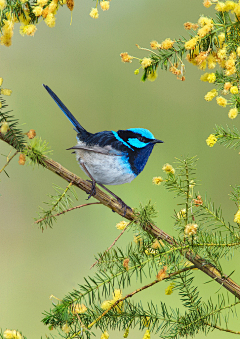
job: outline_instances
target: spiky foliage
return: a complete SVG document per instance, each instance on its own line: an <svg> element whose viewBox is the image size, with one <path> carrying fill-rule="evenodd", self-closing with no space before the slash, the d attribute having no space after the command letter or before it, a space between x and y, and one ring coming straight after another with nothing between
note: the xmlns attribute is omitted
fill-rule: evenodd
<svg viewBox="0 0 240 339"><path fill-rule="evenodd" d="M39 218L35 218L41 230L48 226L51 227L53 226L53 222L56 222L57 218L56 217L57 215L62 214L70 207L72 207L73 202L73 198L77 201L77 197L74 188L73 188L71 183L64 189L56 185L53 186L53 187L56 193L56 195L48 195L51 200L49 201L51 202L44 202L48 209L41 208L41 212L39 214Z"/></svg>
<svg viewBox="0 0 240 339"><path fill-rule="evenodd" d="M214 134L217 139L218 139L219 143L223 145L228 148L232 148L236 149L240 147L240 134L238 130L234 125L232 129L232 131L227 125L225 129L223 126L220 126L216 125L215 128L215 132Z"/></svg>
<svg viewBox="0 0 240 339"><path fill-rule="evenodd" d="M28 158L29 162L33 165L40 164L43 166L45 166L43 159L44 156L47 155L51 154L52 152L46 141L41 139L41 137L36 137L28 142L25 146L23 152Z"/></svg>
<svg viewBox="0 0 240 339"><path fill-rule="evenodd" d="M225 221L220 210L215 208L211 202L203 201L200 196L195 196L194 191L196 184L196 157L176 160L175 169L171 168L171 173L167 173L165 183L166 188L182 199L182 203L186 209L183 214L175 213L175 226L179 233L178 237L173 240L174 245L155 239L150 235L145 235L144 229L153 225L156 213L154 208L149 202L145 207L141 206L135 215L137 216L136 225L131 226L132 231L138 235L134 243L130 243L125 250L118 248L113 248L103 253L99 253L97 266L98 270L94 275L84 278L85 282L67 295L58 304L53 304L53 308L50 312L46 312L43 321L45 325L52 326L63 334L61 329L66 323L69 328L68 337L90 338L94 327L99 328L103 331L107 329L116 329L124 331L136 328L142 330L147 329L163 338L175 338L195 335L200 332L206 333L216 328L220 328L221 321L225 320L227 329L227 321L229 314L234 311L240 301L230 300L224 295L218 294L218 300L214 301L211 299L205 300L198 289L192 269L196 267L185 260L185 253L191 251L193 256L201 256L204 265L210 264L221 271L221 259L226 256L231 258L233 248L239 248L240 242L237 229ZM147 307L131 300L134 295L162 281L160 280L169 280L174 285L174 293L179 293L179 297L183 307L183 311L177 308L175 310L171 309L164 303L155 304L150 301ZM150 281L145 285L141 286L132 292L123 296L123 291L133 285L136 280L141 285L144 278ZM195 234L186 234L186 227L193 222L198 226Z"/></svg>
<svg viewBox="0 0 240 339"><path fill-rule="evenodd" d="M5 122L7 122L9 126L9 130L6 134L2 134L0 131L0 139L7 142L18 151L22 151L25 145L24 144L24 135L23 131L19 128L19 120L15 118L12 114L9 114L13 111L8 111L6 102L1 96L0 98L0 126Z"/></svg>

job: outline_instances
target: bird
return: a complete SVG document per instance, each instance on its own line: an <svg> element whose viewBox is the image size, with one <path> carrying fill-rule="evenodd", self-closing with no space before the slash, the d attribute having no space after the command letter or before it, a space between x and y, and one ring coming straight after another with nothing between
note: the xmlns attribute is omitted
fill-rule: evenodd
<svg viewBox="0 0 240 339"><path fill-rule="evenodd" d="M67 117L74 127L74 129L77 133L77 145L67 149L73 151L81 168L91 180L92 186L88 199L96 194L96 183L104 189L121 203L124 210L124 216L126 213L126 209L130 207L125 204L121 199L106 187L103 185L120 185L125 183L129 183L141 173L145 166L152 151L155 144L160 143L164 141L156 139L150 131L144 128L130 128L125 130L111 131L103 131L95 133L90 133L81 125L58 97L48 86L43 84L44 87L63 112Z"/></svg>

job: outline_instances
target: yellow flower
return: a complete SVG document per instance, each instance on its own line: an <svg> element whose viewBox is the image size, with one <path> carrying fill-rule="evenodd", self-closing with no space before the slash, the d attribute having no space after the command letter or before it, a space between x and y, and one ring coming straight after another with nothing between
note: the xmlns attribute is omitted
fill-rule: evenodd
<svg viewBox="0 0 240 339"><path fill-rule="evenodd" d="M122 291L119 289L115 289L113 293L113 300L116 301L122 298Z"/></svg>
<svg viewBox="0 0 240 339"><path fill-rule="evenodd" d="M56 19L53 13L48 13L45 19L46 20L44 20L48 27L52 27L51 28L55 26L56 20Z"/></svg>
<svg viewBox="0 0 240 339"><path fill-rule="evenodd" d="M107 331L103 331L105 332L101 334L101 338L99 339L108 339L109 337L109 335Z"/></svg>
<svg viewBox="0 0 240 339"><path fill-rule="evenodd" d="M213 3L209 0L204 0L203 2L203 6L207 8L209 8L212 4Z"/></svg>
<svg viewBox="0 0 240 339"><path fill-rule="evenodd" d="M152 82L155 81L158 76L157 71L156 70L151 72L147 75L147 79Z"/></svg>
<svg viewBox="0 0 240 339"><path fill-rule="evenodd" d="M89 15L93 18L96 19L99 17L98 9L96 8L92 8Z"/></svg>
<svg viewBox="0 0 240 339"><path fill-rule="evenodd" d="M226 58L227 52L225 47L223 48L218 50L217 55L220 60L224 60L222 59Z"/></svg>
<svg viewBox="0 0 240 339"><path fill-rule="evenodd" d="M166 172L167 174L171 174L169 173L174 174L175 173L175 169L170 164L166 163L163 167L162 170Z"/></svg>
<svg viewBox="0 0 240 339"><path fill-rule="evenodd" d="M236 94L240 91L238 91L238 87L236 86L232 86L230 89L231 94Z"/></svg>
<svg viewBox="0 0 240 339"><path fill-rule="evenodd" d="M10 96L12 94L12 90L8 89L1 89L1 94L3 95Z"/></svg>
<svg viewBox="0 0 240 339"><path fill-rule="evenodd" d="M123 333L123 338L127 338L129 334L129 328L126 328L124 334Z"/></svg>
<svg viewBox="0 0 240 339"><path fill-rule="evenodd" d="M22 339L22 337L21 333L15 330L10 330L8 329L4 331L3 336L4 338L9 339Z"/></svg>
<svg viewBox="0 0 240 339"><path fill-rule="evenodd" d="M150 339L150 330L149 332L148 328L144 334L144 335L142 339Z"/></svg>
<svg viewBox="0 0 240 339"><path fill-rule="evenodd" d="M218 95L218 91L217 93L216 89L213 89L207 93L204 97L205 100L207 101L211 101L214 97Z"/></svg>
<svg viewBox="0 0 240 339"><path fill-rule="evenodd" d="M9 124L5 121L4 121L1 126L0 130L1 134L5 135L7 133L9 129Z"/></svg>
<svg viewBox="0 0 240 339"><path fill-rule="evenodd" d="M210 73L208 76L207 81L210 83L214 83L216 79L215 73Z"/></svg>
<svg viewBox="0 0 240 339"><path fill-rule="evenodd" d="M163 49L167 49L165 50L172 48L172 47L174 43L174 41L173 41L169 38L165 39L161 44L161 48Z"/></svg>
<svg viewBox="0 0 240 339"><path fill-rule="evenodd" d="M197 34L202 38L206 36L212 29L213 28L213 24L208 24L204 26L198 30Z"/></svg>
<svg viewBox="0 0 240 339"><path fill-rule="evenodd" d="M234 109L230 109L228 115L229 118L232 119L236 118L238 114L238 112L237 108L232 108Z"/></svg>
<svg viewBox="0 0 240 339"><path fill-rule="evenodd" d="M20 34L24 36L24 35L33 36L34 36L35 33L37 29L35 25L31 24L23 26L20 27Z"/></svg>
<svg viewBox="0 0 240 339"><path fill-rule="evenodd" d="M0 86L1 86L3 82L3 78L0 78Z"/></svg>
<svg viewBox="0 0 240 339"><path fill-rule="evenodd" d="M37 6L33 9L33 13L36 14L34 15L38 17L42 15L43 9L41 6Z"/></svg>
<svg viewBox="0 0 240 339"><path fill-rule="evenodd" d="M122 230L125 229L128 224L128 222L124 221L119 222L116 226L116 227L118 230Z"/></svg>
<svg viewBox="0 0 240 339"><path fill-rule="evenodd" d="M234 12L239 18L240 14L240 4L235 4Z"/></svg>
<svg viewBox="0 0 240 339"><path fill-rule="evenodd" d="M0 0L0 10L3 10L6 6L6 0Z"/></svg>
<svg viewBox="0 0 240 339"><path fill-rule="evenodd" d="M224 90L228 91L232 86L233 85L229 82L226 82L224 85Z"/></svg>
<svg viewBox="0 0 240 339"><path fill-rule="evenodd" d="M161 46L158 42L154 40L155 41L151 41L150 43L151 49L155 50L160 48Z"/></svg>
<svg viewBox="0 0 240 339"><path fill-rule="evenodd" d="M100 5L102 10L104 11L109 10L110 4L110 2L108 1L100 1Z"/></svg>
<svg viewBox="0 0 240 339"><path fill-rule="evenodd" d="M167 295L171 295L173 293L173 289L175 285L174 283L170 283L170 284L165 290L165 294Z"/></svg>
<svg viewBox="0 0 240 339"><path fill-rule="evenodd" d="M148 58L144 57L141 63L142 67L145 68L149 67L152 63L152 62L151 58Z"/></svg>
<svg viewBox="0 0 240 339"><path fill-rule="evenodd" d="M218 40L221 48L222 46L225 41L225 33L221 32L223 33L220 33L218 36Z"/></svg>
<svg viewBox="0 0 240 339"><path fill-rule="evenodd" d="M207 82L208 80L209 73L203 73L205 74L201 75L200 80L204 82Z"/></svg>
<svg viewBox="0 0 240 339"><path fill-rule="evenodd" d="M234 222L238 223L239 225L240 223L240 209L239 209L234 216Z"/></svg>
<svg viewBox="0 0 240 339"><path fill-rule="evenodd" d="M62 331L67 334L68 333L70 332L70 328L67 324L67 323L62 326Z"/></svg>
<svg viewBox="0 0 240 339"><path fill-rule="evenodd" d="M217 103L219 106L226 107L227 103L227 100L221 96L220 96L216 98Z"/></svg>
<svg viewBox="0 0 240 339"><path fill-rule="evenodd" d="M206 142L209 147L213 147L216 142L217 142L217 138L214 134L210 134L208 138L207 137Z"/></svg>
<svg viewBox="0 0 240 339"><path fill-rule="evenodd" d="M101 307L103 310L107 310L108 309L112 306L113 302L112 300L106 300L102 303Z"/></svg>
<svg viewBox="0 0 240 339"><path fill-rule="evenodd" d="M18 160L19 165L24 165L26 161L26 156L25 155L21 153L19 156L19 162Z"/></svg>
<svg viewBox="0 0 240 339"><path fill-rule="evenodd" d="M152 181L154 185L155 184L156 185L160 185L162 181L163 182L164 181L162 177L158 176L159 177L153 177Z"/></svg>
<svg viewBox="0 0 240 339"><path fill-rule="evenodd" d="M37 4L43 7L44 6L48 3L48 0L37 0Z"/></svg>
<svg viewBox="0 0 240 339"><path fill-rule="evenodd" d="M86 312L87 311L87 307L83 304L79 304L79 303L75 305L72 307L72 313L75 314L81 314Z"/></svg>
<svg viewBox="0 0 240 339"><path fill-rule="evenodd" d="M234 10L234 8L235 8L237 4L233 1L227 1L225 2L226 10L227 11Z"/></svg>
<svg viewBox="0 0 240 339"><path fill-rule="evenodd" d="M132 63L132 61L133 57L131 56L126 52L120 54L122 62L125 62Z"/></svg>
<svg viewBox="0 0 240 339"><path fill-rule="evenodd" d="M240 55L240 46L238 46L236 52L239 57Z"/></svg>
<svg viewBox="0 0 240 339"><path fill-rule="evenodd" d="M208 67L210 69L214 69L216 65L216 58L211 54L207 57Z"/></svg>
<svg viewBox="0 0 240 339"><path fill-rule="evenodd" d="M201 16L198 21L198 23L201 27L205 27L203 26L211 24L213 23L212 19L206 18L208 17Z"/></svg>
<svg viewBox="0 0 240 339"><path fill-rule="evenodd" d="M215 10L218 11L225 12L227 9L226 5L225 4L225 3L219 1L215 7Z"/></svg>
<svg viewBox="0 0 240 339"><path fill-rule="evenodd" d="M185 227L184 233L189 236L194 235L198 232L197 231L198 225L196 224L191 223L193 224L187 224Z"/></svg>
<svg viewBox="0 0 240 339"><path fill-rule="evenodd" d="M194 49L196 45L198 40L199 40L199 36L198 38L197 36L193 38L186 42L185 43L185 48L186 50L190 50Z"/></svg>
<svg viewBox="0 0 240 339"><path fill-rule="evenodd" d="M200 70L205 70L207 65L207 63L205 59L204 61L199 64L198 67Z"/></svg>
<svg viewBox="0 0 240 339"><path fill-rule="evenodd" d="M139 69L136 69L134 72L135 75L139 74Z"/></svg>
<svg viewBox="0 0 240 339"><path fill-rule="evenodd" d="M167 271L167 266L164 266L157 274L156 278L158 281L162 281L165 277L166 279L167 273L166 273Z"/></svg>
<svg viewBox="0 0 240 339"><path fill-rule="evenodd" d="M177 218L179 219L187 217L186 216L186 209L181 209L177 214Z"/></svg>

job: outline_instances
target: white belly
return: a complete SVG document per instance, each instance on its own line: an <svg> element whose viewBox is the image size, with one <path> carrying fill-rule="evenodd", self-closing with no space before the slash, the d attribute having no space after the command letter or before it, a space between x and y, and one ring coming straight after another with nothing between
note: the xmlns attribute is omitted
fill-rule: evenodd
<svg viewBox="0 0 240 339"><path fill-rule="evenodd" d="M82 165L83 162L88 171L96 182L105 185L117 185L131 182L136 176L132 171L127 159L121 156L102 154L82 149L75 150L77 160L82 170L88 175Z"/></svg>

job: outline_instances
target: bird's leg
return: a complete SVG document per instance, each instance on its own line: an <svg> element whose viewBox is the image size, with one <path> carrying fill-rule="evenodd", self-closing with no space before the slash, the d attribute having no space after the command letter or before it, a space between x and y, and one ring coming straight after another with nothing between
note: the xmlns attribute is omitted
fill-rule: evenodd
<svg viewBox="0 0 240 339"><path fill-rule="evenodd" d="M90 180L86 180L92 183L92 187L89 195L87 199L88 200L93 196L96 194L96 182L87 169L84 163L85 162L81 162L81 165L84 169L87 175L90 177L91 181Z"/></svg>
<svg viewBox="0 0 240 339"><path fill-rule="evenodd" d="M122 205L122 208L124 208L124 215L125 217L126 213L127 208L131 209L131 207L130 207L124 203L122 199L121 199L111 191L102 184L98 183L98 185L104 189L114 197L116 198L118 202Z"/></svg>

